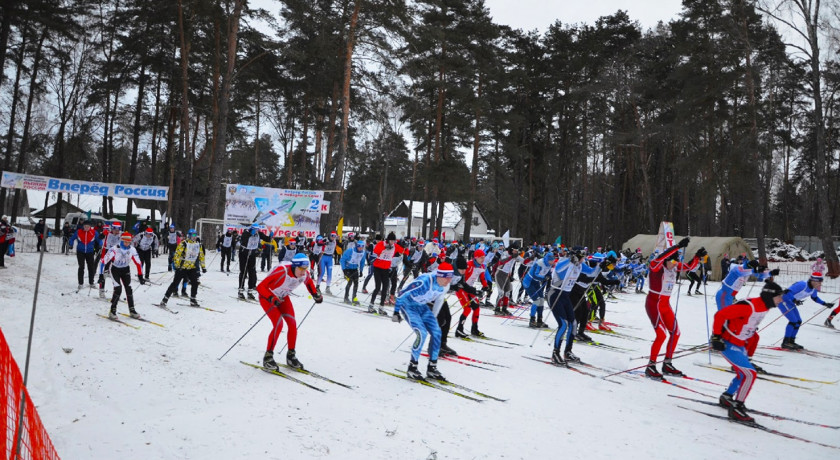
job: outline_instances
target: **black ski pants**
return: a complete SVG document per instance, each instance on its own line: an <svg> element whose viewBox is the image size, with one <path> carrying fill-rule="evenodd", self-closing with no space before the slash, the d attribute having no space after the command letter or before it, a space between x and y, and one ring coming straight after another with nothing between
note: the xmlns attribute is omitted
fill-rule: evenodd
<svg viewBox="0 0 840 460"><path fill-rule="evenodd" d="M85 253L77 252L77 257L78 269L77 273L78 277L78 284L83 285L85 265L87 267L88 273L88 283L93 285L96 263L94 253Z"/></svg>
<svg viewBox="0 0 840 460"><path fill-rule="evenodd" d="M133 291L130 285L131 281L130 267L111 267L110 274L112 278L114 290L111 301L111 313L116 314L117 305L124 287L126 294L126 298L130 312L135 312L133 295Z"/></svg>

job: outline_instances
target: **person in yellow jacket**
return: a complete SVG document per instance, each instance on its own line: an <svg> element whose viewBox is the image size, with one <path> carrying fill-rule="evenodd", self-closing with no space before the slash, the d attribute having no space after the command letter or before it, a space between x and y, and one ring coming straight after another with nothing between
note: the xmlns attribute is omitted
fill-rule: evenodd
<svg viewBox="0 0 840 460"><path fill-rule="evenodd" d="M271 238L268 240L260 240L261 254L261 272L265 272L266 270L271 271L272 267L272 260L274 256L278 251L278 247L275 239Z"/></svg>
<svg viewBox="0 0 840 460"><path fill-rule="evenodd" d="M199 307L196 297L198 288L199 266L202 273L206 273L204 251L199 241L197 241L197 234L194 229L190 229L187 233L187 238L178 244L175 250L173 261L175 269L175 275L174 279L168 288L164 297L160 305L165 306L170 296L177 292L178 286L182 280L188 280L191 287L190 302L190 306Z"/></svg>

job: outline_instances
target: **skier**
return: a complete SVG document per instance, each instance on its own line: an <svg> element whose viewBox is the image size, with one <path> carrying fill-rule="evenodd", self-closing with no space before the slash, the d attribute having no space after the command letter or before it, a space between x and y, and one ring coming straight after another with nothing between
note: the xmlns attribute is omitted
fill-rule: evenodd
<svg viewBox="0 0 840 460"><path fill-rule="evenodd" d="M135 310L132 287L130 286L131 280L129 261L133 262L136 266L138 279L141 285L145 284L142 269L141 262L137 252L133 246L131 246L132 236L129 232L124 232L120 237L120 243L107 250L103 259L103 267L109 264L114 289L111 301L110 311L108 315L109 319L114 320L118 319L116 314L117 306L123 287L125 288L129 311L131 317L137 319L141 317Z"/></svg>
<svg viewBox="0 0 840 460"><path fill-rule="evenodd" d="M297 238L290 238L287 244L280 247L278 251L278 261L282 263L283 262L291 262L291 261L297 253L302 253L302 248L297 242Z"/></svg>
<svg viewBox="0 0 840 460"><path fill-rule="evenodd" d="M476 280L479 280L483 286L487 286L487 281L485 277L484 262L486 256L483 250L479 249L474 252L473 257L467 264L467 267L463 276L462 285L471 289L471 293L465 288L460 289L455 293L463 309L455 332L455 336L461 338L469 336L464 332L464 325L467 318L472 311L472 322L470 335L480 337L485 336L478 328L478 324L480 308L478 292L472 289ZM463 259L460 255L456 259Z"/></svg>
<svg viewBox="0 0 840 460"><path fill-rule="evenodd" d="M295 254L291 262L281 262L256 288L260 296L260 305L272 322L272 329L268 336L266 351L263 360L263 368L276 371L279 367L274 359L274 350L283 326L283 320L288 325L287 338L288 349L286 359L287 365L293 368L303 370L304 368L296 356L296 348L297 326L294 309L289 296L299 285L304 284L317 305L323 302L323 297L313 282L308 269L311 263L305 254Z"/></svg>
<svg viewBox="0 0 840 460"><path fill-rule="evenodd" d="M396 243L396 237L394 233L390 232L385 240L380 242L374 247L373 252L375 259L372 264L373 266L375 287L369 301L368 312L388 315L384 308L386 298L389 292L390 272L393 258L395 254L401 254L405 250ZM377 311L374 307L376 297L381 292L380 306Z"/></svg>
<svg viewBox="0 0 840 460"><path fill-rule="evenodd" d="M314 272L315 268L318 267L319 269L320 260L325 244L323 237L321 235L317 235L314 241L311 243L309 248L310 252L309 256L310 264L310 270Z"/></svg>
<svg viewBox="0 0 840 460"><path fill-rule="evenodd" d="M319 262L319 273L317 287L320 289L321 282L326 274L326 282L327 284L325 294L332 295L330 288L332 281L332 271L334 263L334 256L336 251L337 241L337 232L331 232L323 247L323 253Z"/></svg>
<svg viewBox="0 0 840 460"><path fill-rule="evenodd" d="M220 271L230 273L230 265L232 252L233 238L233 230L229 227L225 233L218 238L216 246L217 250L221 252L221 262Z"/></svg>
<svg viewBox="0 0 840 460"><path fill-rule="evenodd" d="M240 271L239 278L238 297L245 300L245 280L248 279L248 285L247 298L251 300L257 300L253 292L257 284L256 273L256 259L258 254L260 241L269 241L271 238L261 232L258 224L252 224L247 232L243 232L241 239L241 248L239 252L239 263Z"/></svg>
<svg viewBox="0 0 840 460"><path fill-rule="evenodd" d="M722 282L720 288L715 297L718 310L735 302L735 298L738 292L744 285L750 276L756 277L759 282L779 274L779 269L775 269L765 274L766 267L761 266L757 260L747 260L744 257L744 262L741 264L734 263L730 265L728 273Z"/></svg>
<svg viewBox="0 0 840 460"><path fill-rule="evenodd" d="M0 268L5 268L5 257L9 247L10 241L14 241L14 235L13 230L6 216L2 216L0 219Z"/></svg>
<svg viewBox="0 0 840 460"><path fill-rule="evenodd" d="M748 358L753 353L758 342L757 327L769 310L779 305L782 301L783 290L777 283L767 280L764 285L759 297L742 300L720 310L715 314L710 341L712 348L721 352L725 359L730 362L736 375L727 389L719 398L719 404L729 410L729 418L738 422L754 422L753 418L747 413L744 403L757 377L757 372Z"/></svg>
<svg viewBox="0 0 840 460"><path fill-rule="evenodd" d="M145 280L149 282L149 276L151 268L151 260L152 252L157 249L158 244L158 239L151 227L147 227L144 231L137 234L133 239L133 243L144 266Z"/></svg>
<svg viewBox="0 0 840 460"><path fill-rule="evenodd" d="M797 306L802 304L805 299L809 297L817 303L829 308L835 305L831 302L826 302L818 296L823 280L823 275L819 272L813 272L808 281L798 281L785 290L782 303L779 308L781 312L789 321L787 325L781 347L785 349L796 350L800 350L805 348L795 342L796 337L802 322Z"/></svg>
<svg viewBox="0 0 840 460"><path fill-rule="evenodd" d="M164 307L172 294L177 294L179 284L183 281L188 280L191 288L190 297L190 306L195 307L199 307L196 297L198 289L199 267L202 272L206 273L205 260L204 251L197 239L197 232L193 229L189 229L187 233L187 238L179 243L174 252L173 262L176 270L174 279L167 289L163 299L160 304ZM185 288L182 288L182 296L184 293Z"/></svg>
<svg viewBox="0 0 840 460"><path fill-rule="evenodd" d="M104 226L102 234L102 242L100 246L101 250L100 262L99 289L99 297L105 299L105 274L110 274L110 264L105 262L104 260L108 250L113 247L119 244L121 237L121 224L118 222L114 222L109 226Z"/></svg>
<svg viewBox="0 0 840 460"><path fill-rule="evenodd" d="M508 248L506 255L502 256L496 265L495 280L499 288L499 291L494 311L495 315L511 316L512 314L508 309L511 300L512 290L513 269L516 263L521 263L523 260L520 253L514 248Z"/></svg>
<svg viewBox="0 0 840 460"><path fill-rule="evenodd" d="M840 311L840 306L839 306L833 310L832 311L829 315L824 323L825 326L830 328L833 329L835 328L832 322L832 321L836 315L837 316ZM826 308L830 308L835 304L831 302L830 302L825 304Z"/></svg>
<svg viewBox="0 0 840 460"><path fill-rule="evenodd" d="M571 300L571 292L576 283L581 272L581 262L582 254L574 253L567 255L562 251L551 273L551 280L548 295L549 308L558 324L558 328L555 334L555 342L551 361L559 365L565 365L567 361L573 362L580 361L578 357L572 353L573 339L575 328L574 306ZM564 356L561 356L560 347L565 335L566 341Z"/></svg>
<svg viewBox="0 0 840 460"><path fill-rule="evenodd" d="M570 299L572 303L577 331L575 335L575 340L586 342L593 342L592 338L585 333L590 314L590 307L587 300L587 295L591 286L599 276L602 270L607 269L607 261L603 261L603 254L597 253L588 258L585 263L582 263L580 272L570 292ZM580 259L584 260L582 254Z"/></svg>
<svg viewBox="0 0 840 460"><path fill-rule="evenodd" d="M419 275L422 268L428 258L428 254L423 250L424 242L422 239L418 239L411 247L409 254L406 258L405 268L402 279L397 289L402 290L410 274L411 274L415 280Z"/></svg>
<svg viewBox="0 0 840 460"><path fill-rule="evenodd" d="M650 262L650 286L645 303L646 312L657 335L652 344L649 363L644 373L650 378L663 379L663 374L678 376L685 375L672 365L672 357L680 336L678 323L670 304L670 298L677 276L677 272L689 271L697 266L700 260L706 253L705 248L700 247L690 263L686 264L680 261L680 250L688 246L690 238L683 238L678 244L667 249ZM666 334L670 334L661 374L657 371L656 364L661 346L665 340Z"/></svg>
<svg viewBox="0 0 840 460"><path fill-rule="evenodd" d="M265 272L267 268L270 272L272 266L273 256L274 253L277 252L277 245L273 238L269 238L269 240L264 240L260 242L261 249L260 254L261 252L261 272Z"/></svg>
<svg viewBox="0 0 840 460"><path fill-rule="evenodd" d="M81 228L71 235L69 242L69 246L71 250L75 242L78 267L78 273L77 271L79 290L83 285L85 266L87 266L89 286L93 289L94 281L94 276L96 268L95 253L99 245L99 241L96 237L96 232L91 226L91 220L85 220Z"/></svg>
<svg viewBox="0 0 840 460"><path fill-rule="evenodd" d="M697 285L694 294L698 295L702 295L699 288L702 283L702 281L699 273L704 263L701 262L686 274L690 282L687 293L688 297L692 295L692 288L696 282Z"/></svg>
<svg viewBox="0 0 840 460"><path fill-rule="evenodd" d="M35 233L37 238L36 247L36 252L40 252L43 244L44 252L47 252L45 236L48 231L44 219L40 219L35 225L33 229Z"/></svg>
<svg viewBox="0 0 840 460"><path fill-rule="evenodd" d="M61 253L65 255L69 254L69 241L71 237L74 232L70 226L69 222L65 222L62 228L62 242Z"/></svg>
<svg viewBox="0 0 840 460"><path fill-rule="evenodd" d="M340 260L340 266L347 281L344 296L343 303L350 305L358 305L357 295L359 278L364 268L364 264L367 257L364 240L357 240L353 247L345 250ZM353 292L352 302L349 296L351 285Z"/></svg>
<svg viewBox="0 0 840 460"><path fill-rule="evenodd" d="M175 224L171 223L169 227L169 231L166 236L167 240L167 246L169 254L168 259L168 271L173 271L173 263L174 253L177 245L181 242L182 238L182 234L176 230Z"/></svg>
<svg viewBox="0 0 840 460"><path fill-rule="evenodd" d="M405 319L417 336L412 348L411 358L406 374L408 378L418 380L425 380L417 367L420 355L427 336L431 335L429 350L429 362L425 378L436 380L446 381L444 377L437 368L437 362L440 350L441 330L436 317L443 306L445 292L453 277L454 272L452 266L447 263L441 263L435 272L421 275L410 283L401 293L395 304L395 308ZM428 305L432 304L431 310Z"/></svg>
<svg viewBox="0 0 840 460"><path fill-rule="evenodd" d="M552 266L556 259L555 253L550 251L541 258L535 260L525 275L522 280L522 285L526 290L527 295L532 301L530 315L529 327L536 328L549 327L543 321L543 312L545 301L545 287L548 281L548 277L551 273Z"/></svg>
<svg viewBox="0 0 840 460"><path fill-rule="evenodd" d="M363 283L362 290L363 294L368 294L369 292L366 287L368 283L373 276L374 273L373 262L376 258L376 256L373 252L373 250L381 239L381 235L376 235L371 242L366 243L367 262L368 268L368 273Z"/></svg>

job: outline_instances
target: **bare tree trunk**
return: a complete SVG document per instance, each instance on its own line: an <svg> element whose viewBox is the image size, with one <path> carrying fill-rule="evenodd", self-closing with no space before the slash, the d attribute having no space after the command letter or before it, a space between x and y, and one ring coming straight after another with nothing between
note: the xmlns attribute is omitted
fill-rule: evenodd
<svg viewBox="0 0 840 460"><path fill-rule="evenodd" d="M220 200L222 188L220 186L222 169L226 158L227 138L227 128L230 93L236 60L237 40L241 14L243 7L243 0L234 0L234 10L228 24L228 39L227 66L222 78L222 83L219 98L218 139L210 167L211 169L208 199L208 217L220 217L222 209Z"/></svg>
<svg viewBox="0 0 840 460"><path fill-rule="evenodd" d="M161 74L158 74L157 79L155 93L155 104L154 115L152 125L151 156L150 174L151 176L150 182L153 184L157 184L156 168L157 160L158 147L157 143L158 139L159 124L161 91Z"/></svg>
<svg viewBox="0 0 840 460"><path fill-rule="evenodd" d="M256 106L256 119L255 132L254 155L254 176L253 180L255 185L260 185L259 172L259 156L260 134L260 96L261 96L259 88L257 89Z"/></svg>
<svg viewBox="0 0 840 460"><path fill-rule="evenodd" d="M137 160L141 126L141 120L143 105L145 94L146 66L145 61L141 65L138 83L138 92L137 101L135 109L135 116L133 133L131 159L129 167L129 172L128 183L132 184L136 181ZM126 219L126 223L130 225L129 220L133 210L133 200L129 199L127 204Z"/></svg>
<svg viewBox="0 0 840 460"><path fill-rule="evenodd" d="M26 154L29 147L32 106L37 93L36 88L37 77L41 61L42 47L47 34L46 27L42 32L35 50L30 78L29 93L22 137L16 171L19 172L26 172L24 165L26 162ZM16 221L20 198L20 189L16 189L13 204L11 219L13 225Z"/></svg>
<svg viewBox="0 0 840 460"><path fill-rule="evenodd" d="M463 217L465 220L464 232L461 238L467 243L470 239L472 223L476 197L477 187L478 162L480 142L480 136L481 130L480 126L482 91L482 77L479 73L477 85L477 96L475 116L475 126L473 148L473 154L471 172L471 183L470 198L467 205L466 213Z"/></svg>
<svg viewBox="0 0 840 460"><path fill-rule="evenodd" d="M415 150L415 158L413 163L412 178L409 199L408 213L406 235L411 236L413 216L413 207L415 191L416 181L416 177L417 167L419 159L419 150Z"/></svg>
<svg viewBox="0 0 840 460"><path fill-rule="evenodd" d="M22 32L20 50L15 63L16 68L12 94L12 98L9 121L9 127L6 142L5 156L3 166L3 171L9 171L11 166L12 154L15 131L16 114L20 96L20 81L23 70L23 62L25 54L27 35L25 30ZM5 208L7 193L7 188L0 188L0 215L6 215Z"/></svg>

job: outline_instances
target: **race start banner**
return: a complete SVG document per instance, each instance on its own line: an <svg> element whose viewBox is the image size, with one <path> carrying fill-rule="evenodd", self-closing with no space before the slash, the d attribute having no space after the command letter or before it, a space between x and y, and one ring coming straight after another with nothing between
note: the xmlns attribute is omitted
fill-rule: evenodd
<svg viewBox="0 0 840 460"><path fill-rule="evenodd" d="M320 232L320 215L329 208L323 199L324 191L282 189L236 184L227 184L224 221L226 226L246 227L256 223L279 237L292 237L300 235L313 239Z"/></svg>
<svg viewBox="0 0 840 460"><path fill-rule="evenodd" d="M117 184L97 182L82 181L2 171L1 187L15 189L21 189L62 193L69 193L141 199L163 201L168 200L168 187L131 184Z"/></svg>

